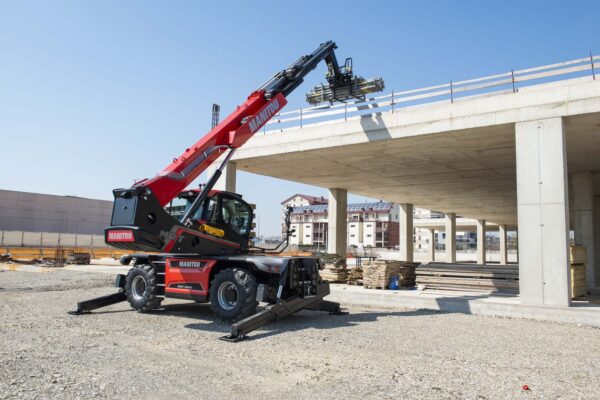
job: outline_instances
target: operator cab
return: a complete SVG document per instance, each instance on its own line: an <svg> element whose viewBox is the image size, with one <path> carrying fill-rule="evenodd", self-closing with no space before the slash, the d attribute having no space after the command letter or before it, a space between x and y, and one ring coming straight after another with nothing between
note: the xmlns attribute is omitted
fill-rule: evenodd
<svg viewBox="0 0 600 400"><path fill-rule="evenodd" d="M221 191L211 191L201 207L200 206L196 212L192 217L193 228L214 236L230 241L238 243L245 243L248 241L252 227L253 211L251 206L242 199L242 196L234 193ZM171 202L171 205L167 209L171 216L181 219L189 209L196 198L200 194L200 190L194 189L181 192L179 196Z"/></svg>

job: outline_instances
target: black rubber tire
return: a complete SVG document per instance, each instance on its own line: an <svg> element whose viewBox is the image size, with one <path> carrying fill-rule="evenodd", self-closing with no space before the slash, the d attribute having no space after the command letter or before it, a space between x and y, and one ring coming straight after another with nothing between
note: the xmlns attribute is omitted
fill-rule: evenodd
<svg viewBox="0 0 600 400"><path fill-rule="evenodd" d="M157 280L157 271L152 265L146 264L139 264L130 269L126 277L125 288L127 299L133 309L142 312L154 309L159 307L162 301L162 298L157 296L158 291ZM143 280L144 284L143 290L140 290L140 293L135 293L137 290L132 289L132 285L135 281ZM136 277L141 277L136 279Z"/></svg>
<svg viewBox="0 0 600 400"><path fill-rule="evenodd" d="M255 313L258 303L256 299L257 287L257 283L255 278L249 271L239 268L228 268L217 273L211 282L209 299L211 307L215 314L219 317L225 320L239 320L249 316ZM222 307L218 299L219 288L226 283L230 283L236 286L237 292L237 301L235 305L232 309L227 309Z"/></svg>

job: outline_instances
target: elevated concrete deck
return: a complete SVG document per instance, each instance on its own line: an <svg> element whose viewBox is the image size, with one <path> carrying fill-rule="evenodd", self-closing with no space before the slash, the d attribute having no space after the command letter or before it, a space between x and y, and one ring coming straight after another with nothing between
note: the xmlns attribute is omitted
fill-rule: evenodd
<svg viewBox="0 0 600 400"><path fill-rule="evenodd" d="M564 116L565 123L569 172L600 170L600 81L586 77L523 88L516 93L505 92L422 105L359 117L326 122L257 135L235 154L234 159L239 170L327 188L341 188L353 193L399 203L411 203L421 207L512 226L517 225L515 123Z"/></svg>

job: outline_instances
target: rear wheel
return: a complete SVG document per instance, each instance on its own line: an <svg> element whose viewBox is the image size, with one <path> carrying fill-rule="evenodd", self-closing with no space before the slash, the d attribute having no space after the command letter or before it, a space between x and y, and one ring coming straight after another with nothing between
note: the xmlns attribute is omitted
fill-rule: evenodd
<svg viewBox="0 0 600 400"><path fill-rule="evenodd" d="M240 268L228 268L217 273L211 282L210 293L210 299L211 307L217 316L227 320L235 320L242 319L255 313L258 303L256 299L257 285L255 277L248 271Z"/></svg>
<svg viewBox="0 0 600 400"><path fill-rule="evenodd" d="M133 267L128 273L126 278L125 289L126 295L131 307L138 311L147 311L159 307L163 298L158 297L157 272L153 266L148 264L141 264Z"/></svg>

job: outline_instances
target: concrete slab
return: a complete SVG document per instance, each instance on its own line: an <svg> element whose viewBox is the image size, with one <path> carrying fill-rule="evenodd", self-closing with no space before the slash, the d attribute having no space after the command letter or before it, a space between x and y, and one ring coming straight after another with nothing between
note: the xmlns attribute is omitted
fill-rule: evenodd
<svg viewBox="0 0 600 400"><path fill-rule="evenodd" d="M458 294L451 292L434 294L415 290L388 290L366 289L362 287L339 284L331 284L331 294L326 299L339 302L344 306L357 306L396 309L425 309L436 310L454 313L461 313L500 317L518 318L561 323L571 323L589 326L600 327L600 305L596 305L582 302L575 302L572 307L523 305L519 303L519 297L503 297L495 296Z"/></svg>
<svg viewBox="0 0 600 400"><path fill-rule="evenodd" d="M505 93L416 106L354 118L327 122L255 136L236 153L235 159L239 170L327 188L342 188L354 193L397 203L410 203L417 206L512 226L517 224L515 149L515 123L538 119L564 117L569 172L600 170L600 92L600 80L594 81L590 78L571 80L525 88L516 93Z"/></svg>

